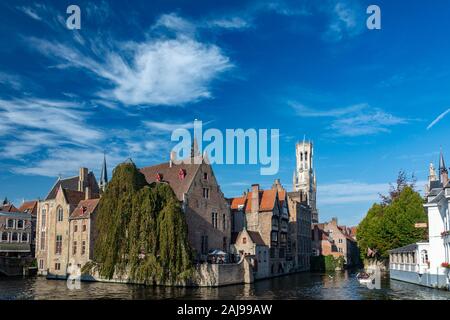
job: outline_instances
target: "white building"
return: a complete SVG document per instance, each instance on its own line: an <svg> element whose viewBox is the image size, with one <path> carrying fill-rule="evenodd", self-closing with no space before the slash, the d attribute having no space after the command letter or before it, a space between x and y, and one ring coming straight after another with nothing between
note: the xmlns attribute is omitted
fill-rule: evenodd
<svg viewBox="0 0 450 320"><path fill-rule="evenodd" d="M447 266L450 261L450 217L449 213L450 195L450 185L447 170L442 152L441 151L439 170L439 180L436 175L432 163L430 166L430 172L426 195L427 203L423 206L426 208L428 216L428 227L429 241L424 243L418 243L396 249L390 251L390 278L415 283L426 286L444 288L450 289L450 270Z"/></svg>

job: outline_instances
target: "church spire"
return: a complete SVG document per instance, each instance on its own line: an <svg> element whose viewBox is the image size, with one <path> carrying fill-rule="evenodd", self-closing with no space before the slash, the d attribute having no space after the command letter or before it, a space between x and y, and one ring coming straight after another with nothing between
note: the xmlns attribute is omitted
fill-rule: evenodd
<svg viewBox="0 0 450 320"><path fill-rule="evenodd" d="M444 187L448 184L449 180L448 176L448 172L445 162L442 150L442 148L440 154L439 169L440 181Z"/></svg>
<svg viewBox="0 0 450 320"><path fill-rule="evenodd" d="M443 154L442 150L441 148L440 156L439 169L440 173L444 172L442 171L447 171Z"/></svg>
<svg viewBox="0 0 450 320"><path fill-rule="evenodd" d="M100 182L100 188L102 192L104 192L106 188L106 186L108 182L107 166L106 161L106 156L104 153L104 158L102 167L101 171Z"/></svg>

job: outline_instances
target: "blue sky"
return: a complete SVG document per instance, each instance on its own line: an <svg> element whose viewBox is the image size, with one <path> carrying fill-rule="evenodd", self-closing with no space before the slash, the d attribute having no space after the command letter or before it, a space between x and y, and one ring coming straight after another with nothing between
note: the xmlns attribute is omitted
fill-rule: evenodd
<svg viewBox="0 0 450 320"><path fill-rule="evenodd" d="M275 176L259 176L259 166L215 166L216 175L227 197L239 195L254 182L268 188L276 177L290 190L295 160L295 142L305 135L315 143L315 162L318 184L318 202L321 221L338 215L340 222L350 225L358 223L380 192L385 193L400 169L416 174L420 188L426 179L429 162L437 163L440 146L450 156L450 146L447 138L450 116L444 114L450 107L450 41L448 37L450 22L446 14L450 8L448 1L434 1L432 7L427 1L377 1L382 13L382 29L370 31L366 27L368 1L333 0L319 1L226 1L16 1L0 3L0 117L0 194L20 204L21 200L44 197L58 175L74 176L80 166L87 166L98 175L105 150L110 168L130 157L140 166L155 164L169 159L171 128L188 127L196 117L213 129L254 128L280 128L280 172ZM82 29L70 32L65 26L66 9L69 4L78 4L82 13Z"/></svg>

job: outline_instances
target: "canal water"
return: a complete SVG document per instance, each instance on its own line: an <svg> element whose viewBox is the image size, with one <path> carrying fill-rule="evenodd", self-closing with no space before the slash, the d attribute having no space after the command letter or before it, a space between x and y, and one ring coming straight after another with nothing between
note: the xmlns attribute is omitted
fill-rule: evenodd
<svg viewBox="0 0 450 320"><path fill-rule="evenodd" d="M308 273L301 273L257 282L251 285L239 285L216 288L181 288L151 287L121 284L99 283L81 283L81 289L69 290L65 281L57 280L47 280L41 277L29 278L0 278L0 300L33 299L62 299L66 300L79 299L136 299L140 300L151 299L268 299L316 299L359 300L387 299L398 300L402 299L413 300L419 299L434 300L450 300L450 292L427 288L390 279L386 276L382 278L381 289L370 289L358 283L355 273L348 271L332 274Z"/></svg>

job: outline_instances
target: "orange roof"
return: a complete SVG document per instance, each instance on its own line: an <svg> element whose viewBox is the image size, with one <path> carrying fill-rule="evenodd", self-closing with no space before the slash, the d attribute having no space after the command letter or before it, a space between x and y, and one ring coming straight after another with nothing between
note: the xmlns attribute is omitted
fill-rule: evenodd
<svg viewBox="0 0 450 320"><path fill-rule="evenodd" d="M35 201L29 201L25 202L20 206L19 211L22 212L28 213L34 215L36 214L37 207L38 201L34 200Z"/></svg>
<svg viewBox="0 0 450 320"><path fill-rule="evenodd" d="M273 211L276 204L277 193L280 201L280 205L282 205L285 199L286 195L286 191L278 191L274 189L267 190L259 190L259 206L258 211L264 212L265 211ZM253 192L251 191L246 195L239 197L231 199L231 210L236 210L240 208L238 207L244 205L246 213L252 213L252 198Z"/></svg>
<svg viewBox="0 0 450 320"><path fill-rule="evenodd" d="M91 214L95 211L98 205L100 199L91 199L87 200L84 200L80 201L78 205L75 210L74 210L70 216L71 219L78 219L89 218Z"/></svg>

